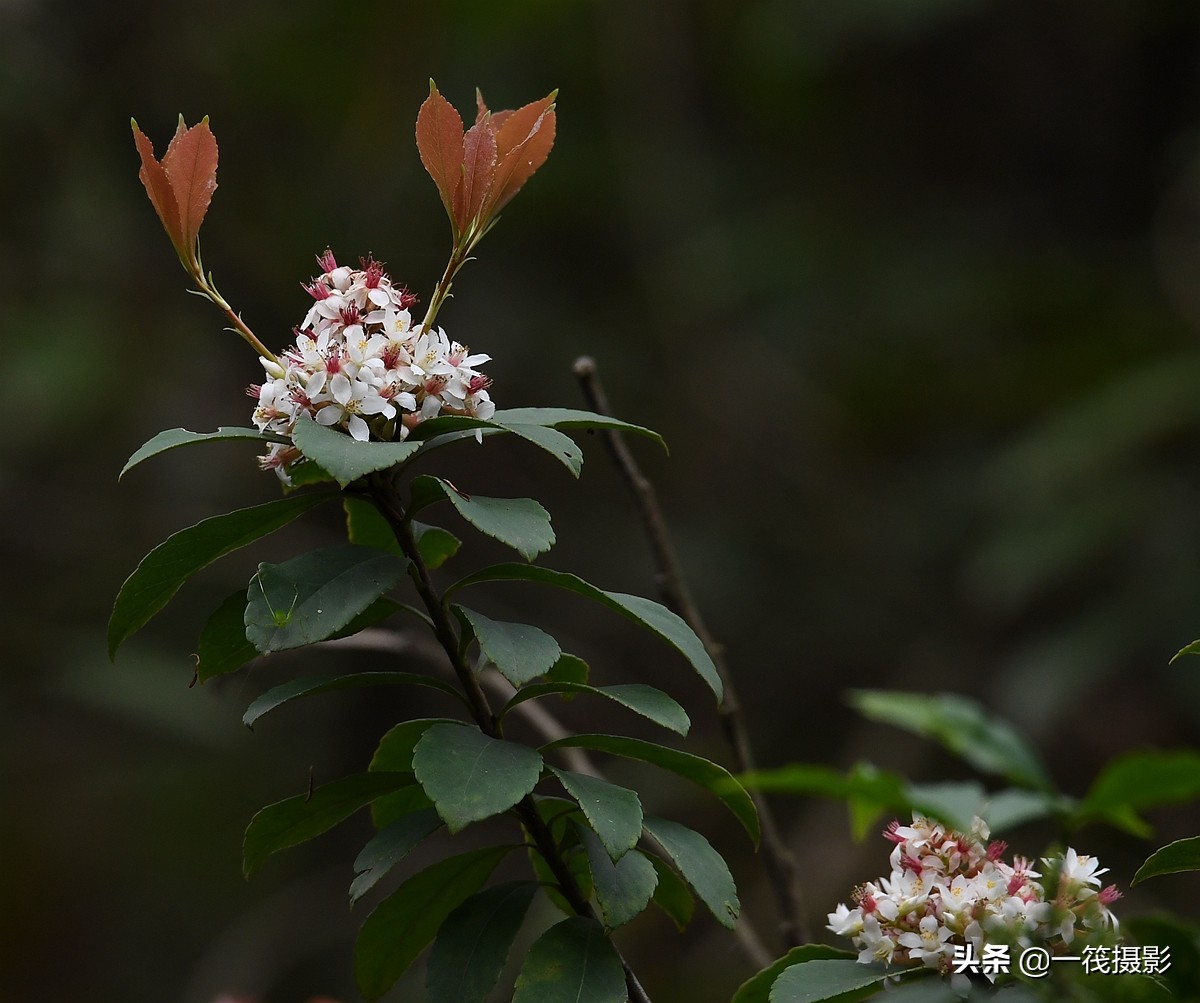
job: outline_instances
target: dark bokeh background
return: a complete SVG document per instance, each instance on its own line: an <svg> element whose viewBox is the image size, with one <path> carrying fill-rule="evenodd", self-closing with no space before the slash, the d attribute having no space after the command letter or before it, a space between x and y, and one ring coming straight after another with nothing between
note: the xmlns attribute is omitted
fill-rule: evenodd
<svg viewBox="0 0 1200 1003"><path fill-rule="evenodd" d="M129 115L163 147L177 117L210 115L221 148L220 185L205 230L205 256L224 292L267 343L282 344L307 307L299 285L327 243L347 260L372 251L426 297L448 252L445 217L414 149L412 124L429 76L462 108L480 84L493 107L514 106L560 87L557 148L468 268L441 319L452 335L489 354L500 405L580 405L570 366L582 352L596 356L619 414L663 431L671 458L639 448L659 486L697 595L731 654L762 763L873 761L923 780L967 775L962 766L888 728L862 724L840 701L850 685L974 694L1024 727L1067 790L1079 795L1108 757L1130 748L1192 745L1200 732L1200 687L1194 667L1166 660L1200 633L1200 9L1188 2L919 0L670 2L179 3L0 0L0 342L8 396L0 453L0 539L6 572L0 710L0 996L7 1001L74 999L208 1003L225 991L286 1003L324 992L350 1001L349 944L363 914L344 907L351 859L369 833L366 818L273 861L247 886L239 875L240 831L258 806L363 766L377 735L402 713L446 711L423 696L340 696L285 710L250 734L238 723L245 703L279 678L358 662L349 655L279 657L230 679L188 690L194 638L207 612L262 560L335 538L333 511L210 568L110 666L102 629L117 586L150 546L208 514L274 497L277 489L236 444L162 458L115 483L125 457L161 427L245 424L257 362L205 303L192 298L137 179ZM455 459L455 475L492 493L533 492L553 510L560 543L545 561L617 590L653 593L653 571L621 484L594 443L580 485L537 454L493 445ZM671 655L604 614L521 587L494 593L490 610L543 619L608 682L643 677L680 691L697 724L689 749L728 761L702 688ZM657 1001L722 1001L753 969L735 942L702 917L684 937L651 913L620 937ZM816 927L854 883L884 870L885 845L852 846L840 807L796 799L779 803ZM772 947L770 899L742 837L722 812L675 784L646 776L649 803L702 827L732 860L749 914ZM1152 844L1093 828L1076 838L1124 885L1152 846L1197 831L1194 811L1161 811ZM1171 905L1195 917L1194 880L1141 886L1125 898L1123 916ZM1035 853L1051 833L1034 827L1009 837L1016 851ZM576 703L565 715L574 727L607 727ZM419 972L394 997L419 999Z"/></svg>

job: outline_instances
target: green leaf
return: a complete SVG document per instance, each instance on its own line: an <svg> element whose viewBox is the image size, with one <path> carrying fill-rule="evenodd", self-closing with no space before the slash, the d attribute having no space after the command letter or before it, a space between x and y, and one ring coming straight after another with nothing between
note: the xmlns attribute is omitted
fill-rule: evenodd
<svg viewBox="0 0 1200 1003"><path fill-rule="evenodd" d="M217 559L275 531L331 496L324 494L300 494L206 519L174 534L148 554L124 583L119 591L108 626L108 647L110 658L114 656L121 643L148 622L170 599L188 578Z"/></svg>
<svg viewBox="0 0 1200 1003"><path fill-rule="evenodd" d="M1200 836L1175 841L1155 851L1142 865L1135 874L1130 883L1131 887L1148 878L1164 874L1196 870L1200 870Z"/></svg>
<svg viewBox="0 0 1200 1003"><path fill-rule="evenodd" d="M302 458L291 464L288 471L291 485L282 485L285 494L308 485L333 482L334 478L318 464L311 459Z"/></svg>
<svg viewBox="0 0 1200 1003"><path fill-rule="evenodd" d="M869 719L889 724L932 739L979 770L1003 776L1015 784L1053 790L1054 786L1042 764L1016 729L1004 720L989 714L976 702L960 695L947 693L932 695L905 692L860 690L850 693L849 703Z"/></svg>
<svg viewBox="0 0 1200 1003"><path fill-rule="evenodd" d="M510 433L531 442L552 455L555 459L564 464L573 476L579 477L583 459L582 452L572 439L549 427L540 425L515 423L500 423L464 416L444 415L420 423L409 436L410 441L425 440L426 450L469 437L474 430L482 430L483 435Z"/></svg>
<svg viewBox="0 0 1200 1003"><path fill-rule="evenodd" d="M202 683L213 677L235 671L260 654L252 643L246 638L244 620L246 598L245 589L239 589L225 599L209 618L200 635L196 657L197 680Z"/></svg>
<svg viewBox="0 0 1200 1003"><path fill-rule="evenodd" d="M546 675L547 682L562 682L587 684L589 676L589 666L584 660L572 655L564 653Z"/></svg>
<svg viewBox="0 0 1200 1003"><path fill-rule="evenodd" d="M635 792L596 777L551 767L551 771L576 801L612 859L617 861L635 846L641 834L643 815L640 800Z"/></svg>
<svg viewBox="0 0 1200 1003"><path fill-rule="evenodd" d="M434 725L447 724L462 726L462 722L448 718L411 719L396 725L381 737L368 769L372 771L395 772L411 772L414 751L417 744L426 731Z"/></svg>
<svg viewBox="0 0 1200 1003"><path fill-rule="evenodd" d="M248 589L245 615L246 635L259 651L265 653L293 648L327 639L347 625L382 595L400 583L407 571L406 560L370 548L351 545L340 545L313 551L277 565L261 564Z"/></svg>
<svg viewBox="0 0 1200 1003"><path fill-rule="evenodd" d="M1068 813L1075 806L1071 798L1018 788L1007 788L990 794L983 805L982 816L988 823L993 835L1013 829L1028 822Z"/></svg>
<svg viewBox="0 0 1200 1003"><path fill-rule="evenodd" d="M390 793L411 782L410 778L402 774L388 773L369 773L350 776L314 789L308 794L295 796L263 808L252 819L245 833L243 848L243 870L247 878L274 852L309 840L323 833L382 795Z"/></svg>
<svg viewBox="0 0 1200 1003"><path fill-rule="evenodd" d="M536 425L559 429L573 429L615 431L648 437L666 449L665 444L658 433L644 427L624 422L604 415L582 410L554 408L516 408L495 411L491 419L493 423L509 426L516 425Z"/></svg>
<svg viewBox="0 0 1200 1003"><path fill-rule="evenodd" d="M556 640L535 626L495 621L477 612L455 604L452 609L469 627L484 654L513 686L519 686L546 673L558 660L562 653Z"/></svg>
<svg viewBox="0 0 1200 1003"><path fill-rule="evenodd" d="M670 748L628 737L591 734L583 734L560 739L543 746L543 752L566 747L581 747L650 763L675 773L699 785L721 800L742 824L757 846L759 831L757 812L750 797L738 781L722 767L705 759Z"/></svg>
<svg viewBox="0 0 1200 1003"><path fill-rule="evenodd" d="M1122 934L1136 945L1159 947L1159 956L1165 958L1169 955L1170 967L1166 972L1164 982L1169 989L1174 990L1174 998L1178 1000L1195 999L1195 987L1200 985L1200 925L1176 914L1160 913L1130 917L1122 923Z"/></svg>
<svg viewBox="0 0 1200 1003"><path fill-rule="evenodd" d="M387 992L432 940L451 912L480 888L510 848L501 846L478 849L439 862L406 881L368 916L359 932L355 948L354 968L357 985L366 999L375 1000Z"/></svg>
<svg viewBox="0 0 1200 1003"><path fill-rule="evenodd" d="M984 789L977 781L908 785L905 790L907 796L922 814L935 819L954 829L965 832L969 829L973 818L983 806L986 796Z"/></svg>
<svg viewBox="0 0 1200 1003"><path fill-rule="evenodd" d="M375 548L399 556L405 556L390 525L372 502L365 498L354 496L344 496L343 506L346 513L348 538L351 543ZM438 568L457 553L461 542L446 530L413 520L411 528L423 561L430 570Z"/></svg>
<svg viewBox="0 0 1200 1003"><path fill-rule="evenodd" d="M620 959L600 924L594 920L576 916L563 921L550 928L532 945L518 977L512 1003L626 1003L627 997L624 973Z"/></svg>
<svg viewBox="0 0 1200 1003"><path fill-rule="evenodd" d="M1138 814L1139 810L1200 799L1200 751L1180 750L1174 752L1150 751L1129 753L1109 762L1096 779L1078 809L1074 823L1078 826L1097 818L1142 838L1150 837L1152 827Z"/></svg>
<svg viewBox="0 0 1200 1003"><path fill-rule="evenodd" d="M371 806L372 821L377 829L382 830L409 815L426 810L434 811L433 804L410 772L410 784L391 794L385 795L373 802Z"/></svg>
<svg viewBox="0 0 1200 1003"><path fill-rule="evenodd" d="M694 898L688 886L668 864L657 857L649 857L656 871L658 882L651 900L672 920L680 931L684 930L692 918L694 911Z"/></svg>
<svg viewBox="0 0 1200 1003"><path fill-rule="evenodd" d="M347 536L350 543L361 546L373 548L403 557L403 552L390 525L372 502L366 498L347 494L343 499L343 508L346 516Z"/></svg>
<svg viewBox="0 0 1200 1003"><path fill-rule="evenodd" d="M1010 788L989 794L976 782L917 785L908 783L899 776L879 770L869 764L857 764L848 775L821 765L798 763L742 775L739 779L747 788L779 793L821 796L845 801L851 806L855 839L861 839L884 811L905 814L916 811L960 829L968 827L975 814L985 818L994 833L1013 828L1028 821L1062 813L1070 807L1070 801L1062 796L1019 788Z"/></svg>
<svg viewBox="0 0 1200 1003"><path fill-rule="evenodd" d="M412 482L414 510L424 507L426 500L435 489L448 499L463 518L481 532L516 550L527 560L532 561L540 554L549 550L555 541L549 515L539 503L528 498L499 499L465 494L446 481L423 474Z"/></svg>
<svg viewBox="0 0 1200 1003"><path fill-rule="evenodd" d="M770 1003L813 1003L833 999L841 994L881 983L890 976L899 974L894 970L888 970L878 965L863 965L851 960L824 960L818 959L788 967L776 980L770 992Z"/></svg>
<svg viewBox="0 0 1200 1003"><path fill-rule="evenodd" d="M458 690L444 681L420 674L394 671L356 673L322 678L301 678L281 684L263 694L251 703L243 717L243 724L251 728L259 718L292 700L327 692L381 685L418 685L433 688L461 700Z"/></svg>
<svg viewBox="0 0 1200 1003"><path fill-rule="evenodd" d="M536 566L514 563L504 563L485 568L454 583L447 591L447 595L467 586L491 581L522 580L551 585L584 596L602 604L650 630L680 651L720 700L723 692L722 685L714 665L702 643L685 621L662 605L641 597L602 590L571 574Z"/></svg>
<svg viewBox="0 0 1200 1003"><path fill-rule="evenodd" d="M180 428L162 431L138 449L128 460L119 475L119 480L132 468L149 458L177 447L212 441L251 440L264 444L269 443L286 443L291 442L287 437L248 428L220 427L215 432L199 433Z"/></svg>
<svg viewBox="0 0 1200 1003"><path fill-rule="evenodd" d="M407 772L413 783L412 789L399 792L381 799L372 805L372 816L374 824L381 829L406 814L432 805L412 773L412 762L415 746L426 730L436 724L461 724L448 718L416 719L400 723L388 731L380 740L368 768L371 772Z"/></svg>
<svg viewBox="0 0 1200 1003"><path fill-rule="evenodd" d="M462 542L450 532L442 528L412 520L411 527L423 562L429 570L435 570L457 554Z"/></svg>
<svg viewBox="0 0 1200 1003"><path fill-rule="evenodd" d="M409 433L407 441L428 443L433 440L453 435L457 438L460 433L466 433L472 438L477 430L482 430L485 435L497 434L507 430L491 421L467 415L442 414L422 421Z"/></svg>
<svg viewBox="0 0 1200 1003"><path fill-rule="evenodd" d="M549 427L535 425L506 423L502 425L515 435L537 445L564 465L574 477L579 477L583 462L583 453L574 441L567 436Z"/></svg>
<svg viewBox="0 0 1200 1003"><path fill-rule="evenodd" d="M504 968L513 943L539 886L532 881L504 883L482 891L468 899L447 918L436 939L428 961L426 985L429 1003L485 1003Z"/></svg>
<svg viewBox="0 0 1200 1003"><path fill-rule="evenodd" d="M305 456L317 463L344 487L367 474L395 467L413 456L420 448L419 443L405 441L393 442L360 442L345 432L319 424L306 416L300 416L295 423L292 440Z"/></svg>
<svg viewBox="0 0 1200 1003"><path fill-rule="evenodd" d="M412 763L417 778L453 834L468 825L506 811L531 792L541 775L542 757L534 750L523 745L491 738L472 726L440 724L427 729L415 746Z"/></svg>
<svg viewBox="0 0 1200 1003"><path fill-rule="evenodd" d="M769 1003L770 989L783 970L797 964L819 959L824 960L836 959L855 960L856 954L817 944L806 944L792 949L740 986L730 1003Z"/></svg>
<svg viewBox="0 0 1200 1003"><path fill-rule="evenodd" d="M579 833L584 846L592 876L594 892L605 928L610 931L625 925L648 907L658 881L657 872L649 859L637 850L631 850L614 863L603 844L591 830L580 826Z"/></svg>
<svg viewBox="0 0 1200 1003"><path fill-rule="evenodd" d="M683 877L720 923L732 930L740 911L740 905L732 876L724 860L702 835L678 823L665 819L647 816L644 821L644 830L659 844Z"/></svg>
<svg viewBox="0 0 1200 1003"><path fill-rule="evenodd" d="M1170 660L1168 664L1172 664L1177 660L1183 656L1200 654L1200 640L1196 640L1179 650Z"/></svg>
<svg viewBox="0 0 1200 1003"><path fill-rule="evenodd" d="M433 807L412 811L390 823L373 837L360 852L354 862L355 878L350 887L350 905L352 906L375 885L418 844L441 826L441 821Z"/></svg>
<svg viewBox="0 0 1200 1003"><path fill-rule="evenodd" d="M879 770L869 764L857 764L848 775L827 766L795 763L768 770L755 771L738 777L748 788L769 792L817 796L846 801L851 809L853 834L856 840L860 840L884 809L903 812L909 804L903 779L896 775Z"/></svg>
<svg viewBox="0 0 1200 1003"><path fill-rule="evenodd" d="M501 713L501 717L514 707L527 700L553 694L572 695L583 693L605 697L684 737L690 728L690 720L682 707L669 696L660 690L645 684L624 684L602 687L595 687L573 682L548 682L524 687L511 699Z"/></svg>

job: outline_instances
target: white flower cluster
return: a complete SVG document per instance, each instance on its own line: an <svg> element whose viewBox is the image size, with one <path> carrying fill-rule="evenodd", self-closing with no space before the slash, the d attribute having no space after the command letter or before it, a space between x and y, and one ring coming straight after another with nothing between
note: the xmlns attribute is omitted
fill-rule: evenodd
<svg viewBox="0 0 1200 1003"><path fill-rule="evenodd" d="M295 342L280 355L278 364L264 358L268 381L247 390L257 401L252 420L259 429L290 436L297 418L304 413L320 424L345 429L355 440L401 440L420 421L444 413L463 414L487 420L496 411L487 391L490 380L475 370L491 358L481 354L473 355L439 328L427 331L412 322L409 310L416 298L406 290L395 286L380 264L369 257L357 271L338 264L329 250L317 258L323 273L303 287L315 300L302 324L295 331ZM276 444L259 460L263 469L274 469L286 482L290 465L300 458L300 452L291 444Z"/></svg>
<svg viewBox="0 0 1200 1003"><path fill-rule="evenodd" d="M1121 895L1114 884L1100 891L1098 860L1070 849L1061 857L1043 858L1053 895L1049 900L1029 860L1015 856L1011 865L1001 859L1007 848L1003 841L988 842L989 831L983 820L975 819L968 833L959 833L929 819L915 816L911 827L892 822L882 834L895 845L890 856L891 876L858 886L853 893L854 909L841 904L828 917L828 930L850 938L859 952L858 962L927 966L949 974L955 947L969 945L981 956L984 944L1004 944L1015 947L1070 945L1077 935L1118 927L1109 905Z"/></svg>

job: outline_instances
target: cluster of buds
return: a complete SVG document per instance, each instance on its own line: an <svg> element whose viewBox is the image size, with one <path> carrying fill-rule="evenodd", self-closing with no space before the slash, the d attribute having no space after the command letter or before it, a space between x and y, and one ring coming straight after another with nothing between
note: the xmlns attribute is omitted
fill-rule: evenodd
<svg viewBox="0 0 1200 1003"><path fill-rule="evenodd" d="M1033 870L1031 861L1015 856L1011 865L1002 859L1008 847L1003 841L988 841L989 831L983 820L975 819L967 833L957 832L927 818L915 817L910 827L894 821L882 833L893 845L890 876L858 886L853 893L854 909L841 904L828 917L828 930L851 939L862 963L878 962L903 966L921 964L949 975L956 948L971 947L980 956L985 944L1063 948L1080 938L1118 927L1109 906L1121 895L1114 884L1100 890L1098 860L1069 849L1060 857L1043 858L1046 882L1038 883L1043 874Z"/></svg>
<svg viewBox="0 0 1200 1003"><path fill-rule="evenodd" d="M257 401L252 420L259 429L290 437L298 416L306 415L322 425L341 428L358 441L403 439L419 421L447 412L487 419L496 411L487 391L490 380L475 369L491 359L450 340L441 328L424 330L421 324L413 324L409 311L416 297L393 283L380 264L369 257L358 270L338 265L330 250L316 259L323 272L304 287L315 301L295 333L295 341L275 360L262 358L268 381L248 388L247 393ZM274 469L286 482L290 465L300 458L300 452L289 444L276 444L259 460L264 469Z"/></svg>

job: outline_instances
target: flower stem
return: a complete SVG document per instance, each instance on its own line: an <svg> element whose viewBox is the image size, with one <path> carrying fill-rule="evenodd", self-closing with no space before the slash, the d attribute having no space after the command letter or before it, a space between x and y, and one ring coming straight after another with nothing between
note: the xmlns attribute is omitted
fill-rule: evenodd
<svg viewBox="0 0 1200 1003"><path fill-rule="evenodd" d="M212 281L211 276L206 279L197 254L196 267L185 266L201 294L221 310L231 324L234 331L255 350L259 356L278 366L279 362L276 356L268 350L219 292Z"/></svg>
<svg viewBox="0 0 1200 1003"><path fill-rule="evenodd" d="M448 297L456 274L469 259L471 252L487 230L479 229L473 223L471 228L460 235L456 241L449 260L441 278L436 286L421 324L422 331L428 332L431 328L439 310Z"/></svg>

